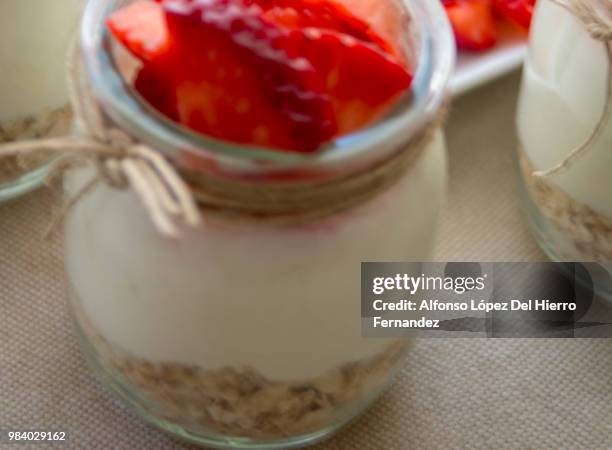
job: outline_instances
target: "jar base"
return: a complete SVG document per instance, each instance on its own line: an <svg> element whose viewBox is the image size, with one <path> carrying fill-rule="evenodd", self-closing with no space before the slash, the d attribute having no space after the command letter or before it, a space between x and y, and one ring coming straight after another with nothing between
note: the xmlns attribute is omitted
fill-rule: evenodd
<svg viewBox="0 0 612 450"><path fill-rule="evenodd" d="M178 438L201 447L225 450L271 450L296 449L311 446L327 439L333 435L343 425L335 425L323 430L313 433L280 441L276 441L272 443L260 442L255 442L247 438L221 438L217 439L203 436L193 433L179 426L162 420L153 416L142 414L140 415L149 423Z"/></svg>
<svg viewBox="0 0 612 450"><path fill-rule="evenodd" d="M200 434L182 426L157 416L149 411L143 406L146 402L129 384L123 381L123 377L112 368L105 365L101 359L97 357L97 352L77 320L73 316L73 321L81 349L84 355L88 366L102 385L106 386L124 402L131 410L148 423L179 439L199 446L224 450L270 450L293 449L308 447L327 439L356 418L385 390L389 383L371 396L358 411L329 426L311 433L278 439L254 439L245 437L217 436Z"/></svg>

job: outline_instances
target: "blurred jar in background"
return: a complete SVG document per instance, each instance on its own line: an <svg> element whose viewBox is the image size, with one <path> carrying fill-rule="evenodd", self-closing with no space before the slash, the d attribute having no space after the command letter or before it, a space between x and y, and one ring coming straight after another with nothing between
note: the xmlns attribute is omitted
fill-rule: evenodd
<svg viewBox="0 0 612 450"><path fill-rule="evenodd" d="M1 0L0 5L0 92L0 143L34 138L63 135L70 127L70 112L68 107L64 68L66 50L76 30L83 0ZM0 202L27 192L40 184L44 176L48 158L4 158L0 164Z"/></svg>
<svg viewBox="0 0 612 450"><path fill-rule="evenodd" d="M610 114L611 54L610 31L611 3L607 0L567 0L563 3L551 0L538 0L530 36L530 49L524 68L517 120L520 145L519 156L524 185L524 205L534 232L544 251L554 260L582 260L612 261L612 118Z"/></svg>

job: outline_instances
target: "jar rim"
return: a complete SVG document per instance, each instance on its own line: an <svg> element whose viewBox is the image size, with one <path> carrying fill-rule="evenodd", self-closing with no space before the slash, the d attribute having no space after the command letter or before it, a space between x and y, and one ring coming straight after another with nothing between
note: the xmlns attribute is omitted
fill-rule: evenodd
<svg viewBox="0 0 612 450"><path fill-rule="evenodd" d="M92 92L105 114L133 136L173 159L177 159L177 150L193 154L200 159L214 161L214 165L238 172L255 173L301 169L327 169L333 166L349 167L354 163L376 160L386 156L384 149L394 150L412 135L429 124L442 105L455 61L455 46L449 22L440 2L427 0L400 0L407 11L411 31L416 31L416 69L407 100L401 102L390 115L362 129L336 138L316 152L307 154L234 143L193 132L155 112L141 100L136 98L117 68L111 50L111 39L105 23L107 17L119 6L125 5L125 0L90 0L85 8L80 33L80 43L87 78Z"/></svg>

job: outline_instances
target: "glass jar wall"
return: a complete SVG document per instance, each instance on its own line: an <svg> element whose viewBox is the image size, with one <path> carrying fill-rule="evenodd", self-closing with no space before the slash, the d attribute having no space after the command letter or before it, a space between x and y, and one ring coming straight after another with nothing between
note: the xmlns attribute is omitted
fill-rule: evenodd
<svg viewBox="0 0 612 450"><path fill-rule="evenodd" d="M446 188L446 157L442 131L435 129L401 178L386 191L360 205L325 218L295 225L279 225L204 214L204 223L198 229L184 228L176 241L159 235L134 193L102 185L81 199L72 210L65 225L66 269L74 313L86 355L102 379L146 419L168 431L196 443L221 448L286 448L307 445L327 436L361 412L387 385L410 345L410 340L372 339L361 337L359 277L361 261L420 261L430 259L438 217ZM400 7L414 28L402 36L414 51L417 72L410 97L395 114L363 131L337 140L330 149L313 156L288 160L278 152L255 151L190 135L166 123L132 96L115 67L103 30L104 18L124 2L92 0L87 7L82 35L86 72L94 92L109 121L164 154L179 167L198 160L198 170L214 170L222 176L243 177L253 183L282 182L288 174L305 173L315 178L345 176L372 168L429 126L437 127L454 58L454 43L444 12L436 2L414 1ZM87 171L73 172L66 182L68 193L76 193L89 177Z"/></svg>

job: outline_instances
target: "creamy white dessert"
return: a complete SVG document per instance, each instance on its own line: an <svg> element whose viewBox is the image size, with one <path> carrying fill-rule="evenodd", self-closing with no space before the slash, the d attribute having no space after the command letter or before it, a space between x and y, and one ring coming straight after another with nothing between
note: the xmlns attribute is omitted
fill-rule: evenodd
<svg viewBox="0 0 612 450"><path fill-rule="evenodd" d="M559 163L588 137L599 121L606 101L607 69L607 57L604 44L591 38L580 20L561 7L550 1L543 0L538 2L531 33L529 55L525 63L517 119L519 136L524 154L530 166L525 172L548 169ZM612 118L605 125L603 132L582 157L576 160L569 169L540 181L525 173L527 181L535 187L533 198L566 235L567 240L576 241L579 255L582 246L591 247L583 256L596 257L597 249L604 245L612 248L612 238L590 235L591 228L612 218L612 178L609 173L612 166ZM577 256L576 249L558 242L566 256ZM576 224L577 233L586 228L581 237L574 238L570 223ZM592 245L589 240L603 240ZM607 224L601 233L608 233Z"/></svg>
<svg viewBox="0 0 612 450"><path fill-rule="evenodd" d="M65 55L70 42L76 31L78 19L83 4L83 0L1 0L0 5L0 71L2 82L0 86L0 122L17 119L40 113L42 110L62 107L66 103L67 97L65 78Z"/></svg>
<svg viewBox="0 0 612 450"><path fill-rule="evenodd" d="M69 281L81 309L97 332L111 344L130 354L154 363L178 363L210 369L246 366L273 380L282 381L304 380L320 376L347 363L374 356L389 346L389 340L362 338L360 316L360 261L424 261L431 256L438 214L444 198L446 171L443 137L439 133L399 183L373 201L320 223L284 229L207 219L200 230L184 230L180 240L169 240L159 235L133 193L119 191L102 186L79 202L70 215L66 230L66 265Z"/></svg>
<svg viewBox="0 0 612 450"><path fill-rule="evenodd" d="M193 433L222 433L227 436L269 439L303 435L340 426L364 408L385 388L411 342L407 340L363 338L361 332L360 271L362 261L424 261L431 256L438 215L444 197L446 174L445 147L440 131L397 184L370 202L317 223L285 228L207 217L200 229L183 229L180 240L161 237L133 192L118 190L102 185L79 201L66 221L65 262L76 321L95 351L91 361L102 370L121 375L120 385L146 399L145 410ZM76 193L88 174L74 173L68 184L69 195Z"/></svg>

